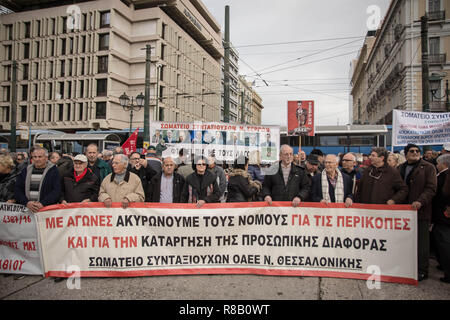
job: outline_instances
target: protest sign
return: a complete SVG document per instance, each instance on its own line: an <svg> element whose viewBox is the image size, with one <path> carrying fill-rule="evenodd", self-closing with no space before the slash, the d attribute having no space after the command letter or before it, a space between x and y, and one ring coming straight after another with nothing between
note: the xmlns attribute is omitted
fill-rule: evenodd
<svg viewBox="0 0 450 320"><path fill-rule="evenodd" d="M288 101L288 118L287 135L290 136L314 136L314 101Z"/></svg>
<svg viewBox="0 0 450 320"><path fill-rule="evenodd" d="M253 203L219 204L205 204L200 210L189 204L165 204L135 203L126 209L122 209L120 203L114 203L112 208L106 211L101 203L50 206L38 215L40 232L42 239L44 264L47 276L66 277L72 275L67 270L76 266L81 277L124 277L187 274L246 274L331 277L367 279L373 276L373 270L379 270L379 281L417 284L417 260L416 211L411 211L410 206L364 205L356 204L348 209L342 204L303 203L296 209L286 202L275 202L272 207L258 201Z"/></svg>
<svg viewBox="0 0 450 320"><path fill-rule="evenodd" d="M278 152L280 145L280 133L279 126L270 126L208 122L188 123L158 122L152 122L150 126L151 145L155 147L158 153L159 149L163 157L169 157L177 158L181 149L188 150L183 154L203 155L207 157L214 155L218 161L234 161L238 156L242 155L249 157L250 152L259 150L262 163L273 162L278 160Z"/></svg>
<svg viewBox="0 0 450 320"><path fill-rule="evenodd" d="M35 215L28 210L25 206L7 203L0 203L0 273L23 274L33 275L40 274L44 274L41 262L40 248L38 238Z"/></svg>
<svg viewBox="0 0 450 320"><path fill-rule="evenodd" d="M418 112L399 110L393 110L392 144L395 146L405 146L410 143L420 145L439 145L450 141L450 113L432 113Z"/></svg>

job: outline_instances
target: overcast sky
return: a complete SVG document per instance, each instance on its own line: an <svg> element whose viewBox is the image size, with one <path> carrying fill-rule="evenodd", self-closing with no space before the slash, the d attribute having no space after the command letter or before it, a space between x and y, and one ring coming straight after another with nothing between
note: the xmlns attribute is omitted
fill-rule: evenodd
<svg viewBox="0 0 450 320"><path fill-rule="evenodd" d="M383 20L391 0L227 0L201 0L220 24L224 33L225 6L230 5L230 39L239 54L239 73L246 76L248 81L256 81L254 88L263 99L262 123L269 125L287 125L287 100L314 100L316 125L325 125L346 124L349 120L349 78L351 61L357 57L368 29L368 23L374 25L379 10L379 15ZM288 44L278 43L297 42ZM260 76L254 75L257 71Z"/></svg>

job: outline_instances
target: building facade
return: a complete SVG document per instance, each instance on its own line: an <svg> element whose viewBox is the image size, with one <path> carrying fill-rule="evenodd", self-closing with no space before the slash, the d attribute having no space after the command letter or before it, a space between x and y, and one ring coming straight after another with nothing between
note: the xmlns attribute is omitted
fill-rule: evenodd
<svg viewBox="0 0 450 320"><path fill-rule="evenodd" d="M445 93L446 87L446 81L450 79L450 0L392 0L386 15L380 27L375 34L368 35L358 57L352 78L353 115L354 123L383 124L392 124L392 110L396 109L416 111L422 111L422 76L421 17L425 15L428 17L428 55L430 80L434 79L439 90L433 93L429 92L430 112L441 112L446 111ZM439 77L430 77L437 74Z"/></svg>
<svg viewBox="0 0 450 320"><path fill-rule="evenodd" d="M230 48L230 53L229 57L230 62L229 73L230 83L229 116L229 120L231 123L235 123L239 122L240 118L239 109L240 100L239 95L239 55L237 50L236 50L231 43ZM224 121L224 95L225 81L224 77L225 73L225 64L223 58L221 62L221 67L222 71L221 76L222 87L221 94L221 121ZM225 42L223 42L223 46L225 47Z"/></svg>
<svg viewBox="0 0 450 320"><path fill-rule="evenodd" d="M0 123L2 132L10 130L11 112L11 100L13 96L13 61L17 61L17 125L30 125L34 129L54 129L68 131L96 129L123 129L129 127L130 113L121 107L119 98L124 92L131 98L145 92L146 54L145 48L148 43L151 47L150 84L150 122L159 120L187 122L220 120L221 74L220 62L223 55L222 39L219 25L200 0L147 0L141 1L102 0L98 1L75 1L73 5L58 6L57 2L44 8L23 9L14 13L3 15L0 27ZM133 127L144 127L144 108L134 112Z"/></svg>
<svg viewBox="0 0 450 320"><path fill-rule="evenodd" d="M262 104L262 100L258 93L254 90L251 83L246 81L245 77L239 75L239 90L240 102L238 108L239 118L239 122L248 124L261 125L261 115L263 107Z"/></svg>

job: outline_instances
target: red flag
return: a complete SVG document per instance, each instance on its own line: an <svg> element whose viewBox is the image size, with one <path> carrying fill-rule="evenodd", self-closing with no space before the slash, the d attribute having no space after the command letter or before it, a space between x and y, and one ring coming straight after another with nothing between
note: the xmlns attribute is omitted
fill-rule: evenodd
<svg viewBox="0 0 450 320"><path fill-rule="evenodd" d="M122 146L121 146L123 150L125 155L130 156L131 153L136 151L136 147L138 134L139 128L137 128L130 137L126 140Z"/></svg>

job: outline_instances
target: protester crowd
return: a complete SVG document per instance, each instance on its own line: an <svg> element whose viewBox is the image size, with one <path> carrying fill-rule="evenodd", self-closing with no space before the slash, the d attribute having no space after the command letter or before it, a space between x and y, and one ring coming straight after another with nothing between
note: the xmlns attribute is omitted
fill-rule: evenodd
<svg viewBox="0 0 450 320"><path fill-rule="evenodd" d="M133 202L194 203L199 209L206 203L264 201L269 205L274 201L290 201L295 208L302 202L343 203L350 208L354 203L373 204L410 204L418 213L418 281L428 278L430 247L434 252L440 268L444 273L443 282L450 283L450 173L450 142L438 153L428 150L424 153L418 145L408 144L401 153L390 153L384 148L375 147L369 155L350 153L335 155L322 153L321 149L313 149L308 156L303 150L294 155L291 146L283 145L280 149L280 162L268 166L260 163L259 152L251 152L248 158L240 156L232 163L220 163L214 157L192 156L182 149L178 158L161 158L151 146L146 156L135 152L127 157L119 146L113 151L106 150L100 155L97 145L92 144L87 147L84 154L62 155L57 152L50 153L40 146L33 147L28 158L28 153L9 153L6 149L0 150L0 202L19 203L36 212L47 205L86 202L103 202L107 208L118 202L125 209Z"/></svg>

